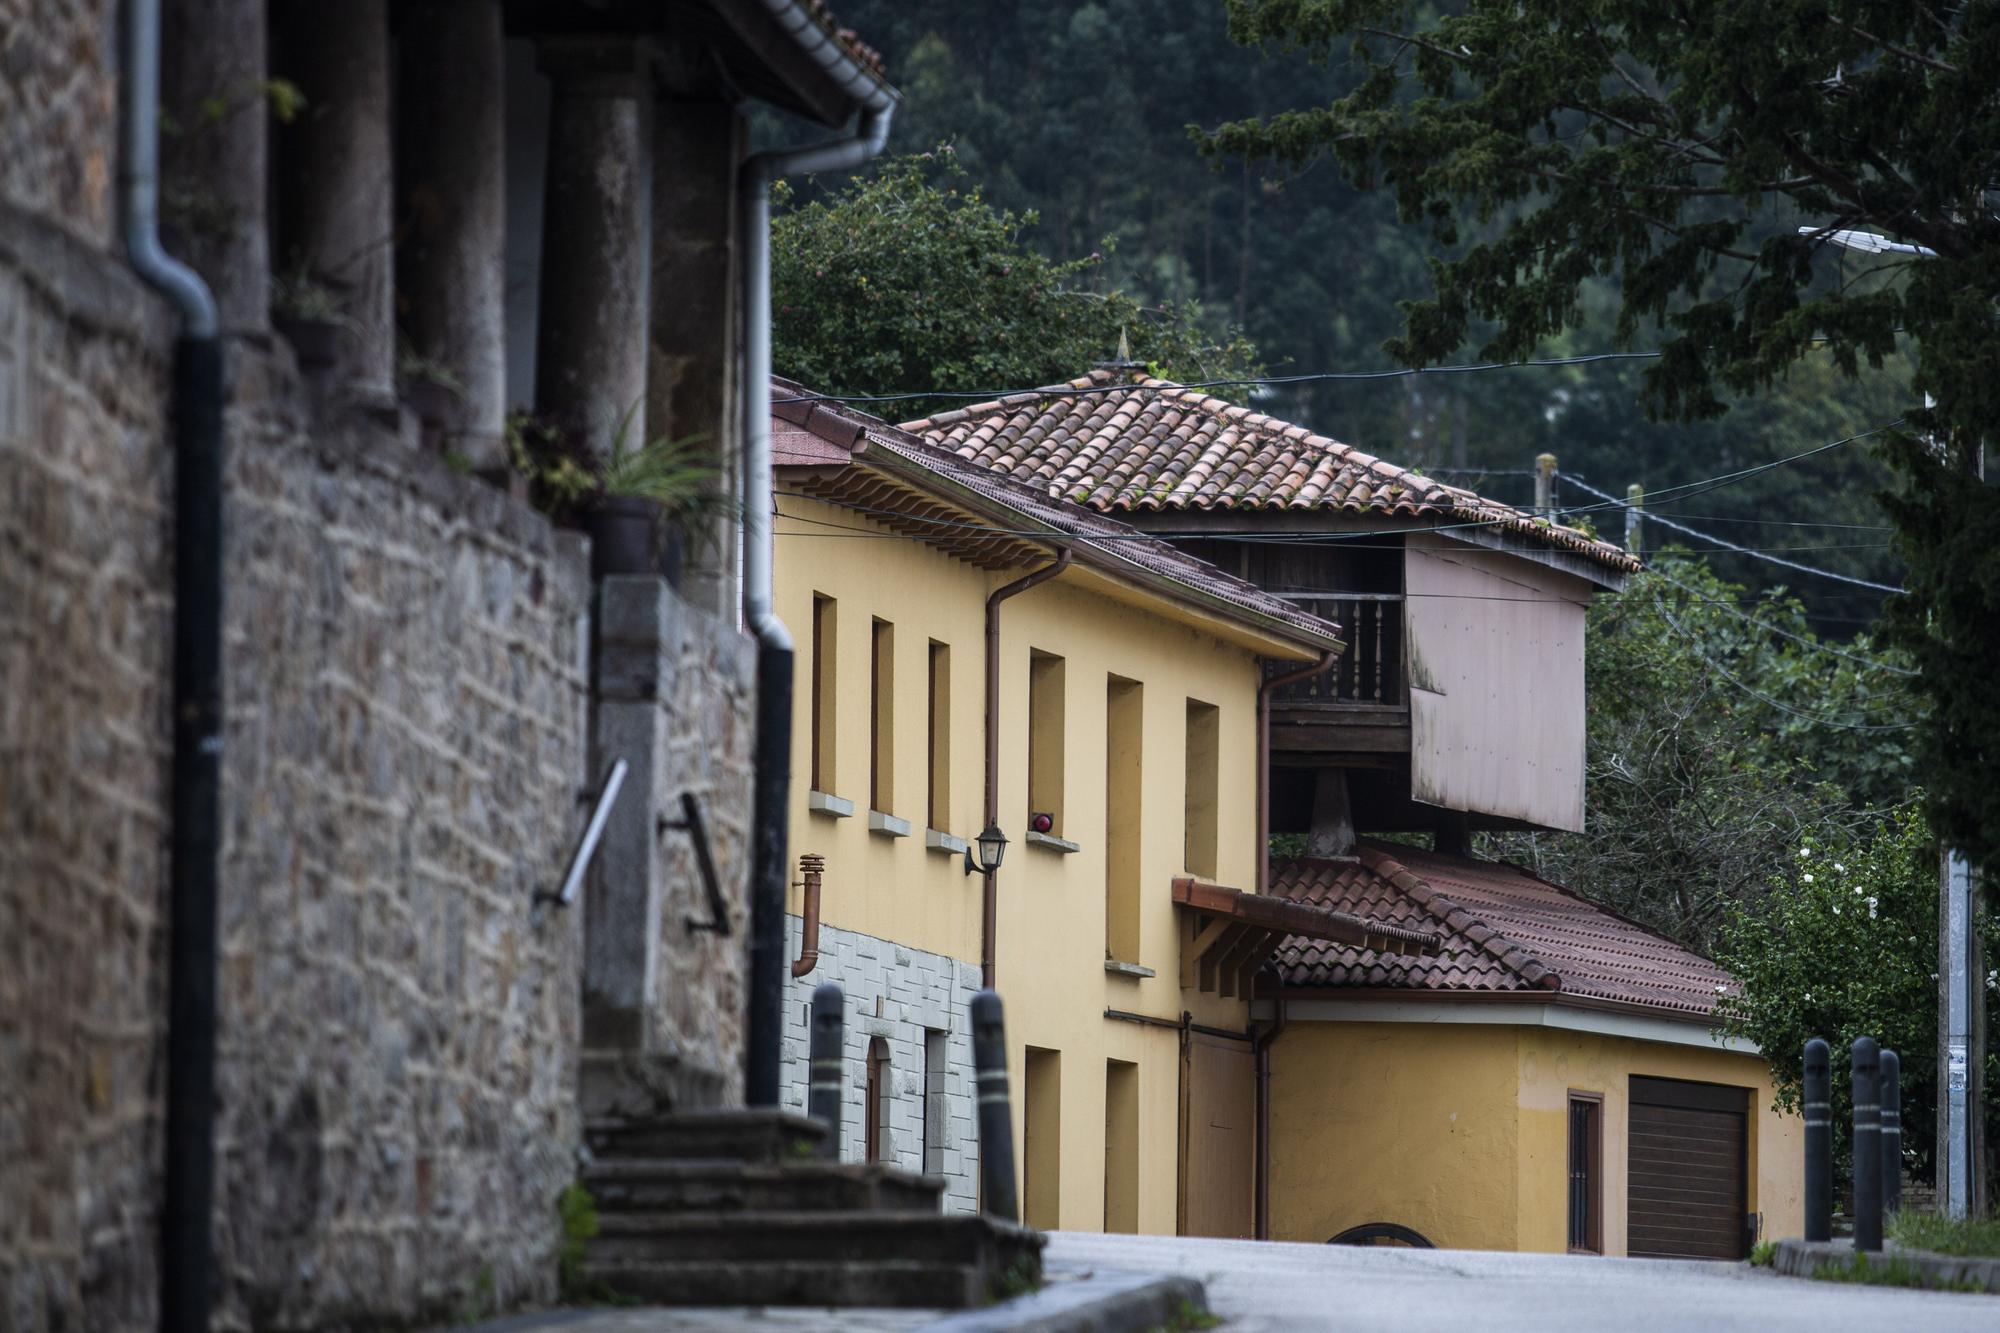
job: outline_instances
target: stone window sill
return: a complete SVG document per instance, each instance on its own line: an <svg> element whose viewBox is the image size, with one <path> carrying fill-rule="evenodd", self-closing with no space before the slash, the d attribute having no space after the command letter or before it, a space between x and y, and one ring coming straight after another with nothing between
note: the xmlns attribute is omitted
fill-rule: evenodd
<svg viewBox="0 0 2000 1333"><path fill-rule="evenodd" d="M968 843L964 838L934 829L927 828L925 832L925 845L928 850L951 855L961 855L968 850Z"/></svg>
<svg viewBox="0 0 2000 1333"><path fill-rule="evenodd" d="M1080 844L1054 835L1030 830L1025 835L1027 846L1062 854L1072 854L1081 851Z"/></svg>
<svg viewBox="0 0 2000 1333"><path fill-rule="evenodd" d="M854 810L853 801L820 791L813 790L808 793L808 808L809 812L836 818L852 817Z"/></svg>
<svg viewBox="0 0 2000 1333"><path fill-rule="evenodd" d="M867 825L870 832L876 835L891 838L900 838L909 836L912 830L910 822L886 813L871 809L868 813Z"/></svg>
<svg viewBox="0 0 2000 1333"><path fill-rule="evenodd" d="M1103 969L1109 974L1134 979L1152 978L1158 976L1155 970L1136 963L1106 958Z"/></svg>

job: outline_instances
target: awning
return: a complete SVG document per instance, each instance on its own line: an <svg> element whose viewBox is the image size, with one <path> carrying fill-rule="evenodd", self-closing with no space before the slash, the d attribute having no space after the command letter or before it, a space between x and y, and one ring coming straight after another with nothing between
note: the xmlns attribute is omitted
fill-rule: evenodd
<svg viewBox="0 0 2000 1333"><path fill-rule="evenodd" d="M1256 971L1284 939L1295 936L1341 943L1386 954L1409 955L1435 953L1439 946L1437 937L1342 912L1250 893L1189 878L1172 880L1172 900L1184 911L1181 986L1219 992L1223 998L1249 998Z"/></svg>

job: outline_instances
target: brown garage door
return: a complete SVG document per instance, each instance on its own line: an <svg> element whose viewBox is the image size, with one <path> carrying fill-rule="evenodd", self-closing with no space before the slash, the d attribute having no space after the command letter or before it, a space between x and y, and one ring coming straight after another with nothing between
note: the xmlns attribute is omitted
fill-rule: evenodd
<svg viewBox="0 0 2000 1333"><path fill-rule="evenodd" d="M1628 1160L1628 1253L1635 1257L1738 1259L1746 1255L1748 1089L1719 1085L1633 1076L1630 1081Z"/></svg>

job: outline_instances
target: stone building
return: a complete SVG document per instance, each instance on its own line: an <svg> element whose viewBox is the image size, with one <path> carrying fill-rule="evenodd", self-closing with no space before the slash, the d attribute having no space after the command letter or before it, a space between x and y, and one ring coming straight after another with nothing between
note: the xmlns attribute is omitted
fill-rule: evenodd
<svg viewBox="0 0 2000 1333"><path fill-rule="evenodd" d="M0 910L0 1330L150 1328L164 1298L228 1328L381 1327L553 1296L560 1193L574 1177L583 1121L603 1105L715 1106L743 1101L756 644L740 627L733 524L690 518L678 570L662 524L621 557L530 503L510 464L508 410L529 407L574 447L600 458L613 439L700 438L732 491L742 446L744 112L753 98L829 127L887 96L873 57L808 0L600 4L257 0L83 0L59 6L0 3ZM174 580L220 532L220 729L201 736L174 665L198 612ZM135 274L128 241L144 227L154 50L164 155L157 191L166 247L206 280L217 334ZM219 345L226 376L219 525L188 515L192 367ZM201 795L172 775L219 770L213 954L179 925ZM213 1200L169 1183L168 1104L192 1107L193 1144L214 1150ZM583 894L553 902L604 774L627 764ZM213 1036L213 1087L188 1087L183 1044ZM212 1240L213 1279L173 1261L192 1235ZM717 876L711 893L698 870L703 837Z"/></svg>

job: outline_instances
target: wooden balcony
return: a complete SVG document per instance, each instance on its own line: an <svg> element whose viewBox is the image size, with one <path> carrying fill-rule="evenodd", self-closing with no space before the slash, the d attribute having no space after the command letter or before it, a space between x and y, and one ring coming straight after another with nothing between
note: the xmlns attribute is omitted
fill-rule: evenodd
<svg viewBox="0 0 2000 1333"><path fill-rule="evenodd" d="M1408 754L1410 741L1405 645L1404 598L1399 594L1290 595L1286 600L1342 626L1349 646L1333 670L1274 692L1271 708L1271 740L1273 755L1280 760L1347 756Z"/></svg>

